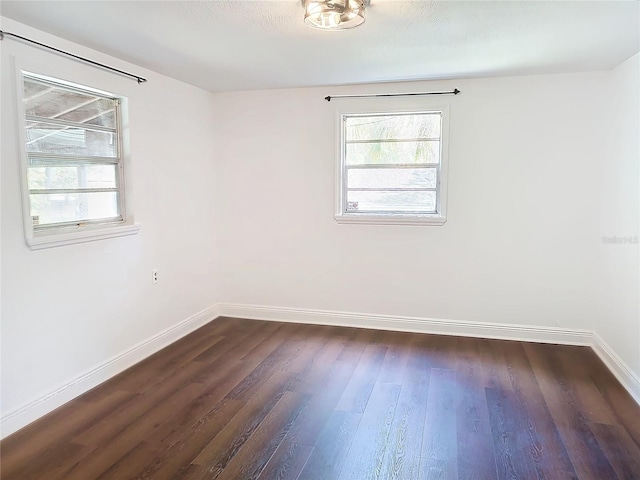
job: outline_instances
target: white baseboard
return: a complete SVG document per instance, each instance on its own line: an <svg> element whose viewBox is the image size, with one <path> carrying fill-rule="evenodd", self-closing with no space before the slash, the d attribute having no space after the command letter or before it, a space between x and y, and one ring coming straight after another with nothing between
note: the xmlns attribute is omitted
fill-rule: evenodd
<svg viewBox="0 0 640 480"><path fill-rule="evenodd" d="M219 316L218 305L209 308L194 315L121 353L50 392L3 416L0 425L1 439L25 426L101 383L105 381L202 326Z"/></svg>
<svg viewBox="0 0 640 480"><path fill-rule="evenodd" d="M535 342L574 345L591 345L593 332L552 327L544 327L437 319L422 317L390 316L371 314L352 313L264 306L232 304L223 303L219 305L219 315L232 317L298 323L328 325L435 334Z"/></svg>
<svg viewBox="0 0 640 480"><path fill-rule="evenodd" d="M593 336L592 348L602 361L640 406L640 379L612 348L595 332Z"/></svg>

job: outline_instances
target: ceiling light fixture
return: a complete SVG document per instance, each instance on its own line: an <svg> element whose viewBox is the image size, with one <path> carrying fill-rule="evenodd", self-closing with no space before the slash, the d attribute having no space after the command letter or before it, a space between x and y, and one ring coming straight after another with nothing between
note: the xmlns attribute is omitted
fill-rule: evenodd
<svg viewBox="0 0 640 480"><path fill-rule="evenodd" d="M344 30L356 27L365 22L365 8L370 2L370 0L302 0L302 3L305 8L305 15L304 20L306 24L312 27L325 30Z"/></svg>

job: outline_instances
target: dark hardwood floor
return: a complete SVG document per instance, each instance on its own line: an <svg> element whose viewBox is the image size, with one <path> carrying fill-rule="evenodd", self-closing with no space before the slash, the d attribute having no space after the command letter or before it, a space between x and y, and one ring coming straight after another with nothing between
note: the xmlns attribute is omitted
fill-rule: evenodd
<svg viewBox="0 0 640 480"><path fill-rule="evenodd" d="M640 479L640 409L589 348L220 318L9 437L1 442L1 480L252 479L476 479L480 480L503 479Z"/></svg>

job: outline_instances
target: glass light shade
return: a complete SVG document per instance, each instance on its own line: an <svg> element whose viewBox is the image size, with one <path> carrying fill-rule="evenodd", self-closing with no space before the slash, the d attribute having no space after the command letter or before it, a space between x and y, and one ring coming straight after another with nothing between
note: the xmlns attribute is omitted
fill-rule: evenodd
<svg viewBox="0 0 640 480"><path fill-rule="evenodd" d="M365 19L365 0L303 0L305 8L305 15L304 20L306 24L312 27L325 30L343 30L356 27L364 23Z"/></svg>

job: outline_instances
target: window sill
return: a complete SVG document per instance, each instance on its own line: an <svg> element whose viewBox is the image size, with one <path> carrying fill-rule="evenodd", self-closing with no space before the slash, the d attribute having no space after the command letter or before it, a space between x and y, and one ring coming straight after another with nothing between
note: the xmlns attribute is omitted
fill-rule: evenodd
<svg viewBox="0 0 640 480"><path fill-rule="evenodd" d="M31 250L36 250L56 247L99 240L137 234L141 227L141 224L133 224L131 225L122 225L97 228L65 233L56 233L54 232L42 234L37 234L26 239L26 243Z"/></svg>
<svg viewBox="0 0 640 480"><path fill-rule="evenodd" d="M425 215L421 216L413 215L372 215L350 214L339 214L334 217L337 222L341 224L360 224L383 225L423 225L442 226L446 221L446 217L438 215Z"/></svg>

